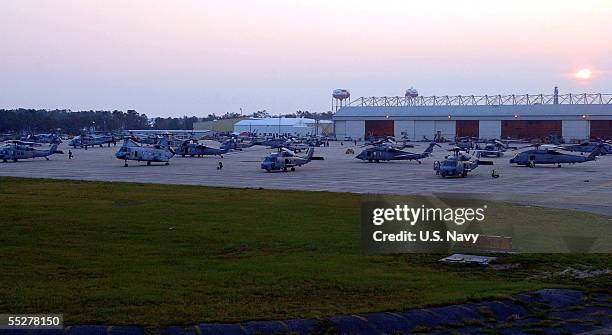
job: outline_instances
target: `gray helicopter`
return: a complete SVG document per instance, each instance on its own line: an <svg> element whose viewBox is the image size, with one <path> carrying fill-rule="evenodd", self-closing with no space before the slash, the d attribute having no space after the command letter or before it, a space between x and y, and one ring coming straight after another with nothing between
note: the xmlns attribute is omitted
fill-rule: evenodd
<svg viewBox="0 0 612 335"><path fill-rule="evenodd" d="M267 172L276 171L281 171L287 172L289 168L291 171L295 171L295 167L299 167L308 163L313 159L314 147L310 147L307 151L305 156L299 156L290 150L282 147L278 149L278 152L270 154L265 158L261 164L261 169L265 169Z"/></svg>
<svg viewBox="0 0 612 335"><path fill-rule="evenodd" d="M246 148L252 147L254 145L253 142L246 142L241 139L234 138L230 138L221 142L220 149L225 150L237 150L241 151Z"/></svg>
<svg viewBox="0 0 612 335"><path fill-rule="evenodd" d="M163 162L167 165L169 165L169 160L175 155L175 151L170 147L165 139L161 140L158 144L152 146L142 145L129 138L124 140L122 147L117 151L115 155L117 159L120 159L125 161L124 167L128 167L128 160L131 160L139 162L144 161L149 165L153 162Z"/></svg>
<svg viewBox="0 0 612 335"><path fill-rule="evenodd" d="M595 148L601 144L603 144L601 148L601 155L612 154L612 145L606 142L598 141L588 141L579 144L559 146L558 148L564 150L572 152L580 152L582 156L582 154L587 153L591 153Z"/></svg>
<svg viewBox="0 0 612 335"><path fill-rule="evenodd" d="M431 142L429 146L425 149L423 153L414 153L400 150L392 146L382 145L378 145L364 150L355 158L370 162L375 162L397 160L416 160L420 164L422 159L429 157L433 150L434 146L441 146L435 142Z"/></svg>
<svg viewBox="0 0 612 335"><path fill-rule="evenodd" d="M455 152L453 155L446 156L445 160L434 162L434 169L437 175L441 175L443 178L450 177L460 177L464 178L467 177L468 173L472 171L481 165L493 165L493 161L473 160L471 156L458 148L450 150Z"/></svg>
<svg viewBox="0 0 612 335"><path fill-rule="evenodd" d="M212 148L202 144L200 144L195 140L185 140L181 145L178 152L183 157L189 156L193 157L210 156L219 156L223 159L223 154L225 154L230 150L226 148Z"/></svg>
<svg viewBox="0 0 612 335"><path fill-rule="evenodd" d="M111 143L116 146L117 138L113 135L77 135L73 139L69 141L68 145L75 148L83 148L87 150L88 147L93 147L98 146L103 147L106 143L109 148Z"/></svg>
<svg viewBox="0 0 612 335"><path fill-rule="evenodd" d="M32 146L28 145L21 145L13 143L9 144L11 143L3 145L5 146L0 147L0 158L3 162L7 162L9 160L16 162L23 159L30 159L34 158L43 157L47 160L49 160L48 156L49 156L55 153L62 153L59 151L57 151L58 143L53 143L47 150L40 149L36 149Z"/></svg>
<svg viewBox="0 0 612 335"><path fill-rule="evenodd" d="M531 167L532 168L540 164L556 164L559 168L563 164L571 164L582 163L595 160L597 156L601 154L604 143L601 143L595 147L587 157L562 153L553 149L547 148L540 148L540 145L534 145L536 149L527 150L516 154L510 161L510 163Z"/></svg>

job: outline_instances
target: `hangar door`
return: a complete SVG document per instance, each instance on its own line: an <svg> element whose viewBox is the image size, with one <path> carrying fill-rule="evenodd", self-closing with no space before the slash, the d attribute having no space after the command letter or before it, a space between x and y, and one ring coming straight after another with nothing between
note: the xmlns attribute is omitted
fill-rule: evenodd
<svg viewBox="0 0 612 335"><path fill-rule="evenodd" d="M607 139L612 139L612 120L590 120L590 137L598 139L602 138Z"/></svg>
<svg viewBox="0 0 612 335"><path fill-rule="evenodd" d="M384 136L394 136L394 120L365 120L365 136L364 138Z"/></svg>
<svg viewBox="0 0 612 335"><path fill-rule="evenodd" d="M479 120L456 120L456 137L472 137L479 138Z"/></svg>
<svg viewBox="0 0 612 335"><path fill-rule="evenodd" d="M523 139L544 138L551 135L562 136L562 122L559 120L534 121L518 120L503 120L501 127L501 136L504 138Z"/></svg>

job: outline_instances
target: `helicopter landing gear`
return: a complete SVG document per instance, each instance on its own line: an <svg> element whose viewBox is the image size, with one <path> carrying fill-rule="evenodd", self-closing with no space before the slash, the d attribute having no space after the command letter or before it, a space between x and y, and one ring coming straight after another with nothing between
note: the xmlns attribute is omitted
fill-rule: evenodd
<svg viewBox="0 0 612 335"><path fill-rule="evenodd" d="M561 164L558 164L557 167L560 168L562 167Z"/></svg>
<svg viewBox="0 0 612 335"><path fill-rule="evenodd" d="M124 167L128 167L127 159L124 163Z"/></svg>
<svg viewBox="0 0 612 335"><path fill-rule="evenodd" d="M423 163L419 160L418 159L418 164L422 164Z"/></svg>
<svg viewBox="0 0 612 335"><path fill-rule="evenodd" d="M530 161L528 164L529 167L531 168L535 168L535 163L534 161Z"/></svg>
<svg viewBox="0 0 612 335"><path fill-rule="evenodd" d="M168 166L169 164L169 162L165 162L165 166Z"/></svg>
<svg viewBox="0 0 612 335"><path fill-rule="evenodd" d="M151 162L149 161L147 161L147 166L150 166L151 164Z"/></svg>
<svg viewBox="0 0 612 335"><path fill-rule="evenodd" d="M288 170L285 166L283 169L283 172L287 172Z"/></svg>
<svg viewBox="0 0 612 335"><path fill-rule="evenodd" d="M269 172L267 173L271 172L271 169L266 169L266 172Z"/></svg>
<svg viewBox="0 0 612 335"><path fill-rule="evenodd" d="M374 161L370 159L369 158L368 162L371 163Z"/></svg>
<svg viewBox="0 0 612 335"><path fill-rule="evenodd" d="M467 176L467 172L465 171L463 171L461 175L462 178L466 178Z"/></svg>
<svg viewBox="0 0 612 335"><path fill-rule="evenodd" d="M49 158L47 157L44 157L48 162Z"/></svg>
<svg viewBox="0 0 612 335"><path fill-rule="evenodd" d="M292 167L291 170L292 172L296 170L295 167Z"/></svg>

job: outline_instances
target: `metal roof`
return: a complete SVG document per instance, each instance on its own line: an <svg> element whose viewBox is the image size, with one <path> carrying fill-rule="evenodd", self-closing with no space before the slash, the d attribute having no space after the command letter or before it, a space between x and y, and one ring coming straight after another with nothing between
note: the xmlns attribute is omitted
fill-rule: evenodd
<svg viewBox="0 0 612 335"><path fill-rule="evenodd" d="M605 117L612 120L612 105L598 105L592 104L578 105L560 104L544 105L482 105L460 106L346 106L341 108L334 116L334 120L372 118L378 119L385 118L404 118L408 119L415 118L455 118L498 118L531 117L583 117L588 118L592 117L597 118Z"/></svg>
<svg viewBox="0 0 612 335"><path fill-rule="evenodd" d="M308 124L312 124L316 123L316 120L308 118L265 118L261 119L252 119L242 120L236 123L235 126L278 126L279 124L282 126L291 126L296 127L305 126ZM332 123L332 121L328 120L319 120L319 123Z"/></svg>

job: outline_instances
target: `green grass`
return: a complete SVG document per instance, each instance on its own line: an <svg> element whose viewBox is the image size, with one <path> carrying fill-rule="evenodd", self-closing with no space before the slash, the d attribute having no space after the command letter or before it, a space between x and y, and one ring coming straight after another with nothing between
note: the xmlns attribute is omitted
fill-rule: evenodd
<svg viewBox="0 0 612 335"><path fill-rule="evenodd" d="M154 327L216 321L229 322L258 319L276 319L393 310L502 296L543 287L572 286L587 288L610 288L610 277L581 281L524 280L545 268L577 263L610 267L611 255L542 255L511 256L509 261L521 261L521 270L487 271L479 267L456 267L439 265L440 255L391 255L363 256L360 249L359 223L360 197L356 194L214 188L207 187L8 178L1 177L0 185L0 313L63 313L66 324L92 323L149 325ZM530 216L542 211L551 219L608 220L595 215L572 211L531 208L507 204L507 212Z"/></svg>

